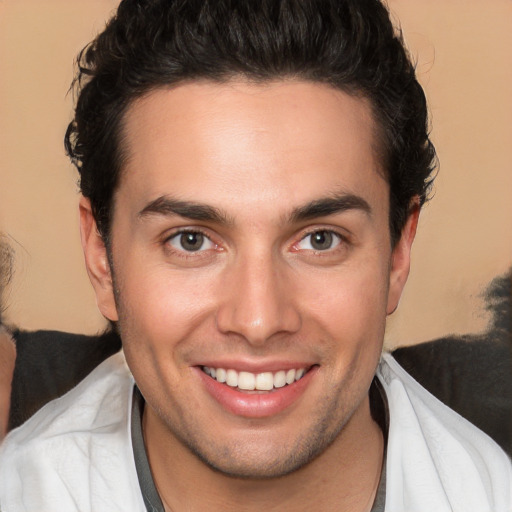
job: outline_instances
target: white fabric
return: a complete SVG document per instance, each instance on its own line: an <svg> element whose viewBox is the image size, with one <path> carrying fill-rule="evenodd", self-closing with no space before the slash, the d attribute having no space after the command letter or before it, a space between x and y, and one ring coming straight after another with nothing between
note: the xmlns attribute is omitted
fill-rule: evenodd
<svg viewBox="0 0 512 512"><path fill-rule="evenodd" d="M62 397L49 403L22 425L10 433L5 440L0 453L0 511L8 512L146 512L138 483L131 443L130 422L133 382L122 353L118 353L105 361L78 385Z"/></svg>
<svg viewBox="0 0 512 512"><path fill-rule="evenodd" d="M120 352L106 360L75 388L63 397L48 404L23 425L9 434L0 453L0 511L5 512L145 512L144 504L140 493L131 444L130 421L133 379ZM390 422L387 457L386 512L512 512L512 467L506 454L487 436L438 401L410 377L390 355L383 355L377 374L387 394L390 416Z"/></svg>
<svg viewBox="0 0 512 512"><path fill-rule="evenodd" d="M377 374L384 387L388 399L390 419L386 466L387 472L386 512L512 512L512 466L507 456L493 440L459 415L440 402L403 370L390 354L384 354Z"/></svg>

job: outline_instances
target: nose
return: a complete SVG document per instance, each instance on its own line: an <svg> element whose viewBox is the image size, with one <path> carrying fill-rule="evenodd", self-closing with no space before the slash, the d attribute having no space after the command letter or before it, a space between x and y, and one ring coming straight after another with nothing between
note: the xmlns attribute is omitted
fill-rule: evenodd
<svg viewBox="0 0 512 512"><path fill-rule="evenodd" d="M243 337L252 345L263 345L276 334L289 334L299 331L301 324L301 317L298 309L294 301L294 286L287 274L286 269L282 269L271 257L254 257L242 259L236 264L236 268L230 268L224 275L221 293L222 297L221 305L217 311L217 326L220 331L226 334L236 334Z"/></svg>

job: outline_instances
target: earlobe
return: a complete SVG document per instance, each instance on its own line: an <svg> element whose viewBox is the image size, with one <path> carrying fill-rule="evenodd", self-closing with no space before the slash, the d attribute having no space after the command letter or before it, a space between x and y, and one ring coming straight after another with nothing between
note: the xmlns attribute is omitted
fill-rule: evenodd
<svg viewBox="0 0 512 512"><path fill-rule="evenodd" d="M402 231L400 239L392 250L391 261L390 276L387 307L386 311L387 315L390 315L397 309L401 295L407 280L409 274L411 251L416 232L420 210L419 202L418 198L414 198L411 204L407 221Z"/></svg>
<svg viewBox="0 0 512 512"><path fill-rule="evenodd" d="M79 204L81 241L84 254L87 271L95 292L98 307L103 316L112 321L117 321L118 317L115 302L113 284L110 266L106 246L98 230L92 211L89 199L82 197Z"/></svg>

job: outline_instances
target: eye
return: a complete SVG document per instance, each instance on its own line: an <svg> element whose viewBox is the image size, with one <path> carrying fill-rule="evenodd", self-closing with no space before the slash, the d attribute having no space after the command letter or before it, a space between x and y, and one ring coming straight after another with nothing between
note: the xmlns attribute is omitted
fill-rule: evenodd
<svg viewBox="0 0 512 512"><path fill-rule="evenodd" d="M196 231L181 231L172 236L168 239L168 243L176 250L188 252L196 252L203 251L214 248L215 245L207 236L200 232Z"/></svg>
<svg viewBox="0 0 512 512"><path fill-rule="evenodd" d="M326 230L320 230L309 234L304 237L300 241L295 247L298 249L302 250L325 251L330 250L340 245L342 240L341 236L332 231Z"/></svg>

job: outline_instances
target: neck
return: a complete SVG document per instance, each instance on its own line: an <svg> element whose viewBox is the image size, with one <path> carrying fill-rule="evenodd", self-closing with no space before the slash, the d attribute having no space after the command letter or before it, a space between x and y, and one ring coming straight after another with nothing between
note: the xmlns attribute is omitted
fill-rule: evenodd
<svg viewBox="0 0 512 512"><path fill-rule="evenodd" d="M159 493L169 512L213 510L236 511L308 511L366 512L371 510L379 482L383 463L384 441L380 428L371 417L368 398L366 398L331 445L319 456L301 469L283 477L259 480L238 478L222 474L208 467L177 440L150 407L146 406L143 419L145 442L152 473Z"/></svg>

